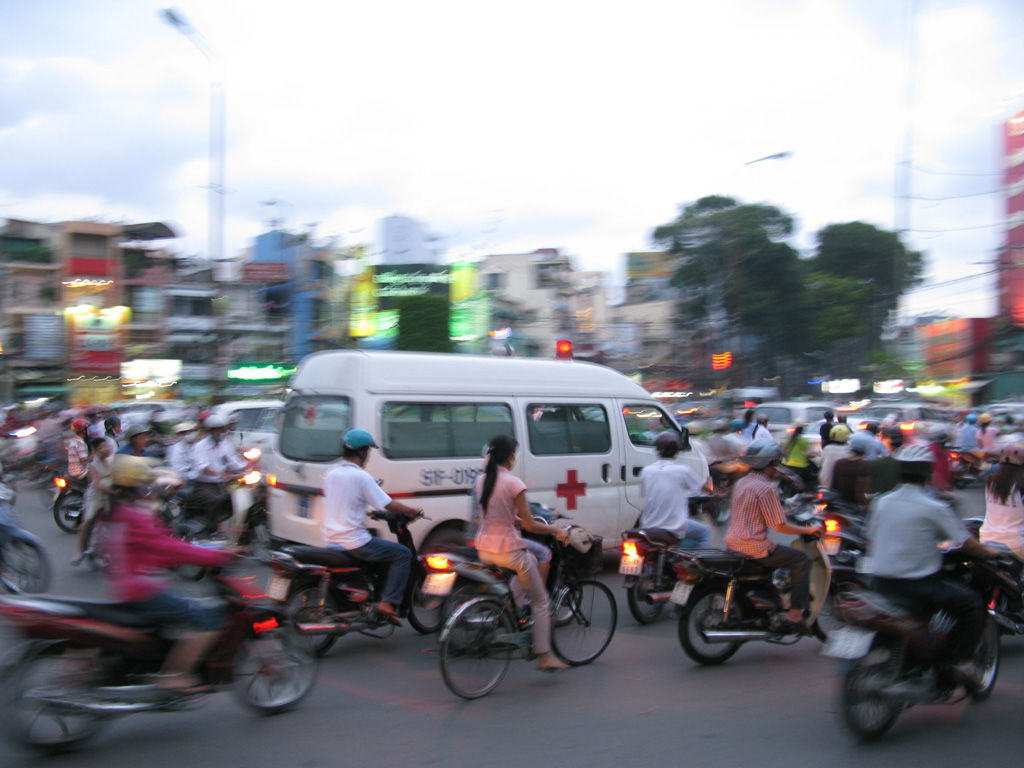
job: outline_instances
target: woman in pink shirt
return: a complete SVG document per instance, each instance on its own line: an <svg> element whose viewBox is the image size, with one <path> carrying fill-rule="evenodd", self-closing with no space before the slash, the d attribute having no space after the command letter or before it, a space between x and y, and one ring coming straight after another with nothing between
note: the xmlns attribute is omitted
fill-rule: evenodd
<svg viewBox="0 0 1024 768"><path fill-rule="evenodd" d="M518 443L512 436L496 435L488 444L486 470L477 482L476 494L480 508L480 526L474 541L480 558L484 562L517 571L517 580L531 600L533 621L533 648L538 657L538 669L549 671L565 669L566 665L551 652L550 633L550 617L547 591L539 572L537 559L527 550L526 544L519 534L517 523L531 533L552 535L563 541L569 536L565 530L536 521L531 514L527 503L525 483L510 472L514 465Z"/></svg>
<svg viewBox="0 0 1024 768"><path fill-rule="evenodd" d="M166 569L183 564L217 567L225 565L233 559L233 553L194 546L174 537L145 499L155 478L152 459L119 454L113 460L110 478L113 500L109 545L111 586L113 594L125 607L151 619L154 624L180 628L184 630L168 655L156 685L161 688L187 692L199 691L199 680L192 674L195 667L217 638L224 625L224 618L220 611L203 607L173 593Z"/></svg>

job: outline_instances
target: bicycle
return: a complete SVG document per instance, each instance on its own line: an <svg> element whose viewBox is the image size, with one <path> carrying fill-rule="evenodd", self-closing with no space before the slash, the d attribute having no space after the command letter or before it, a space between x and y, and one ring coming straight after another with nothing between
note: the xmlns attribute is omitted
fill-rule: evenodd
<svg viewBox="0 0 1024 768"><path fill-rule="evenodd" d="M504 677L513 658L529 660L535 658L532 646L532 625L524 606L518 605L510 585L516 574L512 569L462 561L453 566L451 556L428 558L428 567L437 570L451 570L489 585L486 594L472 599L458 607L447 620L440 635L439 656L442 677L449 690L465 699L479 698L493 691ZM591 577L601 570L602 551L600 537L594 537L589 550L583 554L570 545L555 543L548 583L549 588L553 653L572 667L591 663L603 653L614 635L617 619L617 607L610 589Z"/></svg>

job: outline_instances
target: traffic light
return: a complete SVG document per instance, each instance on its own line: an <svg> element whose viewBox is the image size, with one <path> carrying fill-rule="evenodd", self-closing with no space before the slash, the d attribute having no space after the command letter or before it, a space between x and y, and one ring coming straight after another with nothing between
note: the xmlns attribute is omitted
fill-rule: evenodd
<svg viewBox="0 0 1024 768"><path fill-rule="evenodd" d="M555 353L556 359L573 359L573 344L571 340L561 339L556 341Z"/></svg>

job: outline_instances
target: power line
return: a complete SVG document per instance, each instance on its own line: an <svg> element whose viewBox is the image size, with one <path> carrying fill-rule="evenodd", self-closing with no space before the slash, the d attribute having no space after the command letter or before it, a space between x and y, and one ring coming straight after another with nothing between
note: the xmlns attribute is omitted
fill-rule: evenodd
<svg viewBox="0 0 1024 768"><path fill-rule="evenodd" d="M954 195L940 196L907 195L901 197L904 199L918 201L945 201L977 197L989 196L1003 193L1003 189L998 189Z"/></svg>
<svg viewBox="0 0 1024 768"><path fill-rule="evenodd" d="M985 172L975 171L954 171L923 167L909 162L903 163L912 170L922 173L933 175L960 176L979 177L994 177L1003 175L1002 171L989 171Z"/></svg>

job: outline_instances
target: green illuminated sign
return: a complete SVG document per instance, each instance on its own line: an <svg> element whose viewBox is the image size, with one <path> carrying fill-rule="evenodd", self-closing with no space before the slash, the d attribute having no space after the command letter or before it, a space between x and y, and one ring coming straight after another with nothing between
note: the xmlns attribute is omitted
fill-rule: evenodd
<svg viewBox="0 0 1024 768"><path fill-rule="evenodd" d="M297 367L274 364L264 364L260 365L246 365L227 371L227 378L246 381L269 381L285 379L295 373Z"/></svg>

